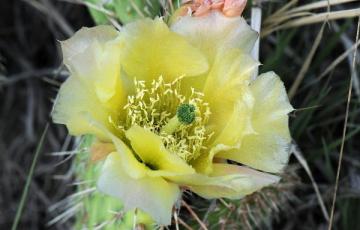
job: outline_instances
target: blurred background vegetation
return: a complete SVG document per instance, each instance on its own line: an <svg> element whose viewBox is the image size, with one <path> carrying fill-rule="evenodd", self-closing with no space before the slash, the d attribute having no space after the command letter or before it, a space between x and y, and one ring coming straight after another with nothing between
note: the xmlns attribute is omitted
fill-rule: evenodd
<svg viewBox="0 0 360 230"><path fill-rule="evenodd" d="M263 0L256 2L261 9L263 19L260 49L261 72L272 70L282 77L289 92L291 102L296 109L291 115L290 125L294 142L293 155L281 185L268 188L239 202L223 200L206 201L192 194L187 195L179 216L180 229L200 229L204 224L211 229L328 229L327 217L331 209L337 170L342 143L344 143L342 165L335 208L333 229L360 229L360 85L359 80L360 54L353 67L354 52L359 52L356 34L360 12L360 0L307 1ZM57 209L60 202L76 192L72 152L78 145L80 141L68 136L65 127L51 124L50 113L58 88L69 74L63 65L58 41L66 39L82 27L105 23L113 24L117 27L137 17L159 15L168 15L177 4L161 0L146 8L136 7L147 1L134 0L129 9L127 0L100 1L64 0L1 0L0 5L0 229L11 229L40 135L49 121L50 126L42 146L18 229L71 229L74 224L74 218L63 218L59 221L52 221L64 213ZM350 101L346 137L342 139L351 76L353 77L352 88L353 93ZM252 3L250 1L243 17L250 20ZM322 199L325 207L321 208Z"/></svg>

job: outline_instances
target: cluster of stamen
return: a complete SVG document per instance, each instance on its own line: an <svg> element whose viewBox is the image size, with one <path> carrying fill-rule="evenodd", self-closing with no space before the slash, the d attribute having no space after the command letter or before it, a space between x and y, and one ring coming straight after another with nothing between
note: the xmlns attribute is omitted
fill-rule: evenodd
<svg viewBox="0 0 360 230"><path fill-rule="evenodd" d="M134 80L135 88L135 93L128 96L127 103L124 108L126 115L124 126L121 127L124 131L134 125L138 125L155 133L161 137L166 148L172 153L177 155L186 161L190 161L198 157L205 148L206 141L210 138L211 134L207 133L206 129L206 125L209 119L210 113L209 105L203 99L203 94L192 89L188 96L181 95L181 77L168 84L160 76L157 80L153 80L151 83L138 80ZM186 114L186 108L196 116L191 120L185 117L187 122L182 122L171 132L164 132L164 127L169 123L172 118L175 118L185 112ZM183 111L179 111L180 107Z"/></svg>

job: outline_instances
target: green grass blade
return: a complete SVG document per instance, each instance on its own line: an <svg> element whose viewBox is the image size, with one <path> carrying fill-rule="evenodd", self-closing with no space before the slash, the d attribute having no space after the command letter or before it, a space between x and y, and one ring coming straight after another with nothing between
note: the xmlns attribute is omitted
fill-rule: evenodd
<svg viewBox="0 0 360 230"><path fill-rule="evenodd" d="M20 219L24 206L28 193L30 185L34 172L35 167L38 160L39 155L43 145L44 139L48 130L49 124L50 123L47 123L44 130L42 134L39 142L36 149L35 153L30 169L29 173L27 177L26 182L20 201L19 206L16 213L15 219L12 226L11 230L16 230L19 223Z"/></svg>

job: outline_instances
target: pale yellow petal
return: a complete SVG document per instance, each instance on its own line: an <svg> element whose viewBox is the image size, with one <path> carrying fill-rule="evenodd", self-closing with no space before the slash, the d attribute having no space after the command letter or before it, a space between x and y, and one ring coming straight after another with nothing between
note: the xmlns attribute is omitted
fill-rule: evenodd
<svg viewBox="0 0 360 230"><path fill-rule="evenodd" d="M203 89L204 93L212 93L220 88L220 89L225 88L225 89L229 88L233 91L235 91L234 86L241 84L248 84L252 75L260 63L252 58L251 56L241 51L243 50L233 48L228 50L220 55L216 56L216 57L205 82Z"/></svg>
<svg viewBox="0 0 360 230"><path fill-rule="evenodd" d="M250 94L245 94L242 99L235 104L233 109L229 108L230 111L221 111L222 114L215 116L213 115L217 113L212 114L215 118L210 119L211 122L209 128L211 130L215 133L213 137L213 141L208 147L210 148L208 152L204 152L197 158L189 163L195 168L197 172L208 174L212 172L213 159L216 157L219 152L226 151L234 149L238 149L241 145L242 139L247 135L251 134L255 132L252 127L251 121L251 117L254 100ZM239 91L243 89L245 87L239 87Z"/></svg>
<svg viewBox="0 0 360 230"><path fill-rule="evenodd" d="M234 179L238 177L237 175L225 175L222 177L213 177L199 173L193 173L195 174L185 175L173 175L165 176L164 178L168 179L167 180L186 187L193 186L212 186L225 187L229 188L230 184L227 182Z"/></svg>
<svg viewBox="0 0 360 230"><path fill-rule="evenodd" d="M215 132L213 141L212 146L216 146L217 144L221 144L229 146L234 146L239 144L244 136L255 132L252 127L251 118L251 114L254 104L254 99L247 86L245 85L237 88L241 92L239 98L231 104L230 101L224 102L221 106L221 99L218 103L220 104L211 104L212 116L209 121L210 130ZM229 95L231 92L229 89ZM223 99L226 100L226 97Z"/></svg>
<svg viewBox="0 0 360 230"><path fill-rule="evenodd" d="M254 133L251 122L252 111L254 104L254 98L249 86L250 78L258 63L249 56L242 54L238 49L234 49L221 58L217 58L206 80L204 91L205 99L210 105L211 114L207 129L214 134L210 146L210 151L204 153L198 158L191 163L197 171L207 174L213 169L211 167L214 156L220 151L224 149L229 149L240 146L242 138L246 135Z"/></svg>
<svg viewBox="0 0 360 230"><path fill-rule="evenodd" d="M152 132L136 125L126 131L126 137L128 138L133 149L138 156L143 162L146 165L151 169L155 171L159 170L171 172L179 174L191 174L195 172L193 168L190 166L183 160L174 153L170 153L164 146L160 137Z"/></svg>
<svg viewBox="0 0 360 230"><path fill-rule="evenodd" d="M217 57L205 82L205 85L203 90L205 97L204 99L209 103L211 112L212 113L209 122L210 130L215 132L213 145L217 144L232 145L236 145L241 140L242 136L252 132L251 124L250 123L251 111L254 103L254 99L249 87L250 78L258 65L259 64L248 55L244 54L238 49L233 49L222 56Z"/></svg>
<svg viewBox="0 0 360 230"><path fill-rule="evenodd" d="M103 124L107 124L109 114L106 108L104 108L94 92L88 89L79 78L73 77L69 77L62 85L55 101L52 113L52 118L55 123L64 124L68 129L70 134L74 135L93 134L103 140L109 140L105 134L99 129L91 124L86 118L86 114L88 114L95 120Z"/></svg>
<svg viewBox="0 0 360 230"><path fill-rule="evenodd" d="M96 41L101 43L105 43L112 40L116 38L118 34L116 30L111 26L106 26L102 25L104 26L99 26L91 28L84 27L75 33L75 35L69 39L61 42L61 46L63 54L64 61L67 65L71 66L71 58L83 52L92 44Z"/></svg>
<svg viewBox="0 0 360 230"><path fill-rule="evenodd" d="M213 164L214 171L208 176L214 179L221 180L226 183L226 186L220 184L204 185L193 185L189 186L189 189L201 196L208 199L219 198L239 199L260 189L263 187L270 185L279 181L280 177L269 174L260 172L244 167L235 165L225 164Z"/></svg>
<svg viewBox="0 0 360 230"><path fill-rule="evenodd" d="M98 183L98 187L102 192L120 199L124 205L124 210L126 211L134 208L138 208L149 214L159 225L167 225L171 224L172 209L174 204L180 195L180 191L177 185L170 183L159 177L158 178L150 177L144 177L139 179L135 179L129 176L124 170L121 162L122 160L119 153L112 153L107 158L103 167Z"/></svg>
<svg viewBox="0 0 360 230"><path fill-rule="evenodd" d="M112 26L99 26L91 28L83 28L76 33L73 37L60 43L63 51L64 62L69 69L72 75L82 79L84 85L95 92L101 103L110 110L116 111L124 105L126 98L126 93L128 92L131 85L125 85L125 76L121 76L121 70L120 59L121 47L118 38L119 34Z"/></svg>
<svg viewBox="0 0 360 230"><path fill-rule="evenodd" d="M214 11L205 16L199 17L187 16L181 17L171 25L171 29L177 33L182 35L187 38L189 42L195 46L200 48L201 51L205 53L211 64L219 52L224 53L233 48L238 48L242 50L246 53L250 53L251 50L257 38L257 33L250 28L242 17L227 17L218 12Z"/></svg>
<svg viewBox="0 0 360 230"><path fill-rule="evenodd" d="M164 23L162 19L158 18L154 20L146 19L127 24L121 33L122 51L122 65L127 74L137 79L144 80L151 80L162 75L167 82L181 76L193 76L201 74L208 70L208 64L205 58L199 50L191 45L181 36L169 30L168 26Z"/></svg>
<svg viewBox="0 0 360 230"><path fill-rule="evenodd" d="M195 170L191 166L186 164L182 159L167 151L160 141L158 136L138 126L129 130L126 134L129 139L128 141L132 144L131 149L117 136L102 124L94 120L89 116L85 117L91 125L101 131L109 139L110 139L115 146L117 152L120 153L122 167L123 167L130 177L137 179L148 176L153 177L159 177L194 174ZM145 139L145 145L142 144Z"/></svg>
<svg viewBox="0 0 360 230"><path fill-rule="evenodd" d="M182 80L182 86L183 90L194 88L199 91L203 91L208 100L218 99L217 102L226 103L231 99L232 103L237 97L235 96L239 94L238 84L248 84L253 73L259 64L259 62L255 61L250 55L246 54L241 50L236 48L233 48L217 55L210 68L209 73L199 76L186 78ZM225 100L219 101L222 97L215 97L214 93L219 91L222 93ZM231 92L226 93L228 89Z"/></svg>
<svg viewBox="0 0 360 230"><path fill-rule="evenodd" d="M121 162L122 166L129 176L136 179L144 177L147 175L147 171L149 171L147 167L136 159L136 158L133 152L115 133L110 130L103 124L95 120L89 115L85 116L85 120L89 123L94 127L99 130L113 143L115 147L117 152L120 154Z"/></svg>
<svg viewBox="0 0 360 230"><path fill-rule="evenodd" d="M205 198L221 198L221 197L233 199L238 199L260 189L265 186L278 182L281 177L261 172L245 167L222 163L215 163L213 166L213 171L208 175L198 174L188 175L172 176L166 177L166 179L185 187Z"/></svg>
<svg viewBox="0 0 360 230"><path fill-rule="evenodd" d="M211 174L213 171L213 167L215 156L220 152L225 151L229 151L234 149L238 149L239 145L240 144L229 146L230 145L218 144L216 145L210 149L210 151L202 153L199 157L192 161L190 163L196 171L196 172L201 173L207 175Z"/></svg>
<svg viewBox="0 0 360 230"><path fill-rule="evenodd" d="M272 72L268 72L259 76L255 81L251 83L251 90L255 100L252 116L252 124L256 134L251 134L244 137L241 146L238 150L226 151L220 153L216 156L233 160L252 167L258 169L269 172L279 172L287 165L290 153L289 150L291 139L288 126L288 115L293 109L289 102L283 83L277 75Z"/></svg>

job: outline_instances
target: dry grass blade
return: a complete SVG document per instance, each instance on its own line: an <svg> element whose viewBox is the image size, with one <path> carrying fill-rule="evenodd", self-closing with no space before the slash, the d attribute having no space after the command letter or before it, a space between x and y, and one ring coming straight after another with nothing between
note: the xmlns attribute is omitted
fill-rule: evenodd
<svg viewBox="0 0 360 230"><path fill-rule="evenodd" d="M269 24L272 22L279 22L279 18L291 17L289 16L294 17L294 15L296 15L300 14L299 16L304 13L310 14L310 12L309 11L321 8L323 8L335 5L353 2L358 0L325 0L313 3L308 4L293 8L287 11L285 11L297 3L298 2L293 0L285 5L285 6L281 8L270 16L265 20L264 24Z"/></svg>
<svg viewBox="0 0 360 230"><path fill-rule="evenodd" d="M319 77L320 78L322 78L328 74L339 64L353 51L355 50L355 52L360 44L360 41L357 41L352 47L348 49L344 52L329 65L325 70Z"/></svg>
<svg viewBox="0 0 360 230"><path fill-rule="evenodd" d="M282 24L281 23L294 16L291 14L284 13L284 15L279 15L275 17L271 16L266 20L267 24L263 24L265 25L260 36L264 37L278 30L291 28L296 27L328 21L342 19L351 18L355 17L360 16L360 8L354 8L356 9L343 10L314 14L307 16L294 19L286 22ZM301 12L308 14L311 12ZM298 11L294 14L299 15ZM328 4L328 9L330 6Z"/></svg>
<svg viewBox="0 0 360 230"><path fill-rule="evenodd" d="M170 7L170 8L171 13L170 11L171 15L175 10L172 0L168 0L167 2Z"/></svg>
<svg viewBox="0 0 360 230"><path fill-rule="evenodd" d="M193 230L194 229L187 224L180 218L179 217L179 222L185 229L189 230Z"/></svg>
<svg viewBox="0 0 360 230"><path fill-rule="evenodd" d="M329 223L328 230L331 230L332 228L334 216L335 207L336 203L337 193L342 162L344 152L344 148L348 122L349 112L350 105L352 92L352 86L353 82L352 77L353 79L353 74L351 74L351 76L348 91L347 101L346 106L345 119L343 128L342 139L340 150L340 153L338 162L338 166L336 176L333 199L331 209L331 211ZM360 20L360 16L358 19L356 38L356 40L355 38L356 44L359 40ZM352 73L354 73L356 61L357 54L356 50L354 51L352 67L353 69Z"/></svg>
<svg viewBox="0 0 360 230"><path fill-rule="evenodd" d="M267 27L274 26L278 25L285 21L289 20L293 18L309 16L314 14L310 12L297 12L295 13L291 14L287 14L276 16L278 17L273 17L266 21L266 24L269 26Z"/></svg>
<svg viewBox="0 0 360 230"><path fill-rule="evenodd" d="M357 9L343 10L331 12L322 13L313 15L311 16L305 17L291 21L279 27L282 28L287 28L300 26L322 22L328 20L335 20L339 19L350 18L358 16L360 16L360 8Z"/></svg>
<svg viewBox="0 0 360 230"><path fill-rule="evenodd" d="M286 11L286 10L290 8L298 2L298 0L293 0L291 1L272 14L269 18L268 16L268 19L264 21L264 23L268 23L266 22L273 17L275 17L281 14Z"/></svg>
<svg viewBox="0 0 360 230"><path fill-rule="evenodd" d="M353 77L353 86L355 93L358 98L359 103L360 101L360 81L358 72L356 70L352 71ZM341 36L341 40L343 47L344 45L345 50L352 49L350 48L354 45L350 38L346 35L344 34L342 35ZM347 61L351 71L352 69L352 56L349 52L349 54L347 57ZM336 23L334 23L334 28L337 33L339 28ZM357 64L360 64L360 62L358 58L356 61ZM359 50L355 52L357 52L357 56L359 56Z"/></svg>
<svg viewBox="0 0 360 230"><path fill-rule="evenodd" d="M69 36L71 36L73 33L74 35L74 30L72 28L68 23L66 20L57 10L49 1L42 1L43 3L37 2L39 1L29 0L22 0L32 6L39 11L53 19L53 21L57 23L58 25L63 31L65 33Z"/></svg>
<svg viewBox="0 0 360 230"><path fill-rule="evenodd" d="M327 211L321 195L318 187L317 184L305 159L301 153L298 148L299 147L294 144L291 147L291 152L293 153L308 175L314 188L318 201L325 219L328 220L329 220L329 215Z"/></svg>
<svg viewBox="0 0 360 230"><path fill-rule="evenodd" d="M314 42L309 54L308 55L297 76L294 82L289 91L289 98L292 99L295 95L297 90L305 76L306 73L309 68L316 51L318 48L320 44L320 42L322 38L325 26L325 24L324 22Z"/></svg>
<svg viewBox="0 0 360 230"><path fill-rule="evenodd" d="M198 216L186 202L182 200L182 205L187 209L190 214L199 224L203 230L208 230L207 225L206 227L205 223L202 222Z"/></svg>
<svg viewBox="0 0 360 230"><path fill-rule="evenodd" d="M328 7L330 4L330 6L335 5L347 3L353 2L359 0L325 0L321 1L308 4L298 7L292 9L287 12L287 13L291 13L295 12L312 10L322 8Z"/></svg>

